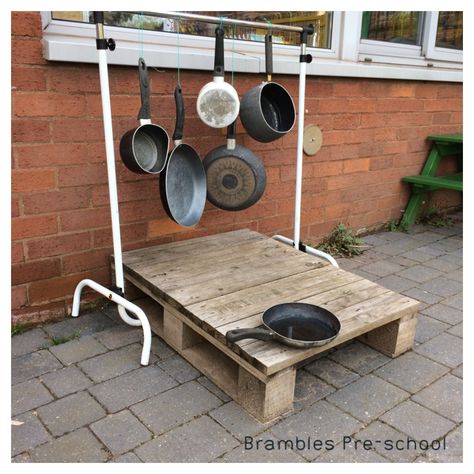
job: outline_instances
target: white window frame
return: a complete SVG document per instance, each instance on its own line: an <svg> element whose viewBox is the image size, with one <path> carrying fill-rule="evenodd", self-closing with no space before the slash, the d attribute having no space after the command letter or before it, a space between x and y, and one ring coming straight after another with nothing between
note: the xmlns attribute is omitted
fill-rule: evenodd
<svg viewBox="0 0 474 474"><path fill-rule="evenodd" d="M391 43L361 40L362 11L334 11L332 17L331 44L329 49L307 48L313 56L312 64L308 64L307 71L308 75L360 77L462 82L462 58L455 61L446 59L452 51L445 48L435 48L426 59L419 50L416 55L412 45L395 45L397 53ZM108 53L109 64L135 65L142 50L148 64L155 67L177 68L177 39L175 33L142 31L140 36L135 29L106 26L106 36L114 38L117 44L116 50ZM95 41L95 25L53 19L50 12L42 12L44 56L46 60L97 63L97 56ZM225 68L229 72L233 64L235 72L263 73L265 68L263 43L226 39L225 44ZM214 41L212 37L196 36L180 34L180 64L183 69L213 70ZM299 46L274 44L274 74L299 74ZM434 22L435 13L424 16ZM377 43L384 43L385 50L381 52ZM426 29L423 41L430 38Z"/></svg>

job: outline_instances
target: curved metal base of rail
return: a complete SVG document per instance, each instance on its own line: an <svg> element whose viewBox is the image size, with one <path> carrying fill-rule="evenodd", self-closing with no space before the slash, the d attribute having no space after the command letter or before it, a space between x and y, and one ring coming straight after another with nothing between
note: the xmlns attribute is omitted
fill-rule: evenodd
<svg viewBox="0 0 474 474"><path fill-rule="evenodd" d="M79 315L80 301L82 289L87 286L119 305L119 313L122 318L129 325L131 320L133 326L142 326L144 339L140 365L147 366L149 362L152 335L151 334L151 328L148 320L145 314L141 308L103 286L90 279L84 279L78 283L75 289L71 316L76 317ZM127 315L126 310L128 310L138 318L138 320L134 320ZM125 318L121 315L125 314Z"/></svg>
<svg viewBox="0 0 474 474"><path fill-rule="evenodd" d="M339 266L335 259L330 255L320 250L314 248L305 244L300 246L300 250L304 251L306 253L320 257L325 259L331 263L334 267L339 268ZM291 246L294 246L294 241L286 237L279 235L274 235L272 238L279 241Z"/></svg>

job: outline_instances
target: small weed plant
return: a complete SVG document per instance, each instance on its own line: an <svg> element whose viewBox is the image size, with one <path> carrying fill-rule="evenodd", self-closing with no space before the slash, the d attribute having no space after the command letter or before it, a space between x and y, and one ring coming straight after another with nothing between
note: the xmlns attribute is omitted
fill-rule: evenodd
<svg viewBox="0 0 474 474"><path fill-rule="evenodd" d="M335 256L346 257L350 257L361 254L366 247L364 244L363 240L353 234L351 230L346 228L345 224L339 223L331 233L318 247L318 249Z"/></svg>

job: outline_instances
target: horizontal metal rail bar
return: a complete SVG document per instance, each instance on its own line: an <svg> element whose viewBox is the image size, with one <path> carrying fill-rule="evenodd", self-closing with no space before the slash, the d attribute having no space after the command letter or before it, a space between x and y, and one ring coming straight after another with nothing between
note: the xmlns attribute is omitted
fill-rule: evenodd
<svg viewBox="0 0 474 474"><path fill-rule="evenodd" d="M195 20L209 23L242 26L277 31L290 31L299 33L303 32L304 28L299 26L281 25L277 24L251 21L204 15L188 13L158 11L150 12L146 11L142 12L133 11L132 13L162 18L183 19Z"/></svg>

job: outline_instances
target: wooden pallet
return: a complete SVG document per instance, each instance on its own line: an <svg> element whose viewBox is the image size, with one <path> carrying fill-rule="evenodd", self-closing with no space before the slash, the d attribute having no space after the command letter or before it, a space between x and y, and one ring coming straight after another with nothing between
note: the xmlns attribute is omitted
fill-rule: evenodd
<svg viewBox="0 0 474 474"><path fill-rule="evenodd" d="M146 312L154 332L260 421L267 422L291 410L294 393L296 366L331 348L356 337L385 354L394 357L411 348L414 340L418 302L395 293L357 275L332 267L322 260L305 254L275 240L249 230L231 232L131 251L124 254L124 270L126 279L149 297L137 302ZM326 307L341 320L341 331L337 338L325 346L308 349L295 349L273 342L245 340L232 344L226 342L225 333L230 329L260 326L262 312L272 305L293 301L301 301Z"/></svg>

